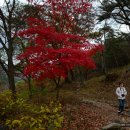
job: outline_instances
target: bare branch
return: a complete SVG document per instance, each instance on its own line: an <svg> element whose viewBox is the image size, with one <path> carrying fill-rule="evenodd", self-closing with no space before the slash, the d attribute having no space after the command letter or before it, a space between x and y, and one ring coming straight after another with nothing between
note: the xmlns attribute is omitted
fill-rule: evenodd
<svg viewBox="0 0 130 130"><path fill-rule="evenodd" d="M5 62L4 64L0 58L0 64L4 71L8 74L8 71L6 67L8 65L5 65Z"/></svg>
<svg viewBox="0 0 130 130"><path fill-rule="evenodd" d="M0 38L0 42L3 47L6 51L8 50L5 44L2 39L3 38Z"/></svg>

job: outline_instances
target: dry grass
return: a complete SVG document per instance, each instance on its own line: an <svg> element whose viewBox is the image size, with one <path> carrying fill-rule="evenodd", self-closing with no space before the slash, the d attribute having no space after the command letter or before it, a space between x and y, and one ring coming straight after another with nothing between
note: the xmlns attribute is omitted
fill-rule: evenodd
<svg viewBox="0 0 130 130"><path fill-rule="evenodd" d="M82 89L82 87L77 90L75 86L75 89L74 86L71 84L66 84L68 85L63 88L68 88L73 87L73 89L66 89L61 91L61 97L67 102L75 102L77 99L77 102L82 101L80 100L85 99L97 101L107 103L114 105L117 105L117 97L115 93L116 88L118 87L118 83L120 80L124 81L124 83L128 92L130 91L130 84L129 79L130 81L130 75L126 78L128 79L123 79L123 75L124 76L126 71L129 67L129 65L126 65L128 66L117 68L119 69L114 69L109 71L109 73L114 73L119 75L118 79L116 81L112 82L106 82L104 81L105 77L104 75L96 77L94 77L86 81L85 80L85 85ZM128 95L128 98L130 98L130 95Z"/></svg>
<svg viewBox="0 0 130 130"><path fill-rule="evenodd" d="M113 82L104 82L105 76L103 75L95 77L94 77L86 81L85 80L85 85L84 87L80 87L79 83L77 82L70 84L66 84L61 88L60 93L60 98L59 98L61 102L66 103L75 104L80 102L84 99L92 100L97 101L113 104L115 104L116 101L117 103L117 98L115 94L115 90L118 85L118 81L124 76L125 72L129 67L129 65L127 66L116 69L110 70L109 73L115 73L119 75L119 77L117 81ZM39 91L35 93L34 94L33 99L35 103L38 102L45 102L49 100L55 100L56 94L54 83L49 80L47 80L44 82L44 86L48 89L47 90L44 95ZM28 98L28 89L27 85L23 83L19 83L18 85L17 83L17 89L19 93L20 97ZM126 80L125 79L125 84L128 91L129 93L130 89L130 82L128 82L130 79L128 76ZM128 97L130 97L129 95Z"/></svg>

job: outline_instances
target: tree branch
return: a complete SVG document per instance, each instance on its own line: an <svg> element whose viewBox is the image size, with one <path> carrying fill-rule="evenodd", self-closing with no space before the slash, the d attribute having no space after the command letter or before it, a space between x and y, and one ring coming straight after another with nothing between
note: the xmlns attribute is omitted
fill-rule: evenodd
<svg viewBox="0 0 130 130"><path fill-rule="evenodd" d="M8 49L7 48L5 44L2 39L3 38L0 38L0 42L3 47L6 51L6 53Z"/></svg>
<svg viewBox="0 0 130 130"><path fill-rule="evenodd" d="M3 69L6 73L8 76L8 73L7 68L6 68L4 63L3 63L1 59L0 60L0 64Z"/></svg>

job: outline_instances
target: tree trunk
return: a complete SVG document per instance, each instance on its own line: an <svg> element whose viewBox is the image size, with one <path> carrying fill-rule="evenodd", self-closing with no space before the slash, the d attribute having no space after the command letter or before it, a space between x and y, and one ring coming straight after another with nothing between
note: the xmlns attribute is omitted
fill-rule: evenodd
<svg viewBox="0 0 130 130"><path fill-rule="evenodd" d="M60 87L60 82L61 78L60 77L56 80L55 78L54 81L54 82L56 86L56 100L59 100L59 96L61 85Z"/></svg>
<svg viewBox="0 0 130 130"><path fill-rule="evenodd" d="M70 70L71 80L72 81L76 80L75 79L74 73L72 69Z"/></svg>
<svg viewBox="0 0 130 130"><path fill-rule="evenodd" d="M17 94L16 93L15 80L15 68L13 62L13 47L11 42L9 43L10 49L10 51L9 49L7 53L8 57L8 75L7 73L8 77L9 83L9 88L12 92L13 95ZM10 46L10 44L11 44L11 45Z"/></svg>
<svg viewBox="0 0 130 130"><path fill-rule="evenodd" d="M104 51L102 51L102 69L104 74L107 75L106 59L105 55L106 47L106 33L105 29L107 26L107 20L105 20L104 31L103 30L104 40Z"/></svg>
<svg viewBox="0 0 130 130"><path fill-rule="evenodd" d="M43 81L41 81L40 86L41 91L42 90L46 88L45 87Z"/></svg>
<svg viewBox="0 0 130 130"><path fill-rule="evenodd" d="M114 60L115 58L116 67L118 67L119 66L117 58L114 52L113 51Z"/></svg>
<svg viewBox="0 0 130 130"><path fill-rule="evenodd" d="M101 60L102 66L102 70L103 74L107 75L106 65L105 58L103 50L101 54L101 58L102 62Z"/></svg>
<svg viewBox="0 0 130 130"><path fill-rule="evenodd" d="M32 98L32 89L31 78L29 77L28 76L27 80L29 92L29 98Z"/></svg>
<svg viewBox="0 0 130 130"><path fill-rule="evenodd" d="M59 100L60 89L60 85L57 85L56 88L56 100Z"/></svg>
<svg viewBox="0 0 130 130"><path fill-rule="evenodd" d="M9 60L8 61L8 78L9 84L9 88L12 92L13 96L14 95L16 94L15 81L14 68L13 61Z"/></svg>
<svg viewBox="0 0 130 130"><path fill-rule="evenodd" d="M65 83L71 83L72 82L72 78L70 72L68 71L67 77L65 79Z"/></svg>
<svg viewBox="0 0 130 130"><path fill-rule="evenodd" d="M80 82L80 87L84 87L85 86L84 81L84 79L82 71L79 65L78 68L79 74L80 78L79 76Z"/></svg>

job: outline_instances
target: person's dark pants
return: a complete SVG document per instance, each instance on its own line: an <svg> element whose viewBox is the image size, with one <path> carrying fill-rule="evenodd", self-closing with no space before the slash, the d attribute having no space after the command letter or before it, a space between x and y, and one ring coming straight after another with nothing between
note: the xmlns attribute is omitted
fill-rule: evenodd
<svg viewBox="0 0 130 130"><path fill-rule="evenodd" d="M125 99L118 99L119 103L119 111L122 112L124 111L125 105Z"/></svg>

